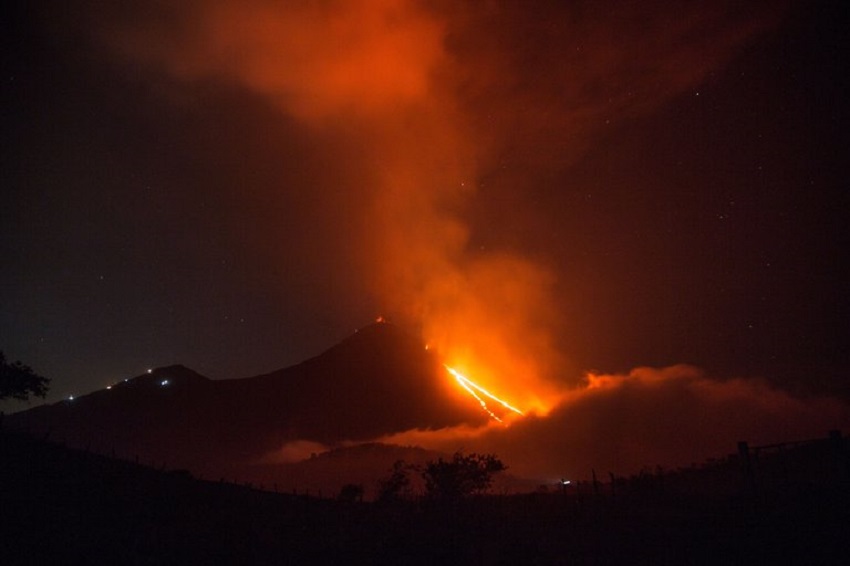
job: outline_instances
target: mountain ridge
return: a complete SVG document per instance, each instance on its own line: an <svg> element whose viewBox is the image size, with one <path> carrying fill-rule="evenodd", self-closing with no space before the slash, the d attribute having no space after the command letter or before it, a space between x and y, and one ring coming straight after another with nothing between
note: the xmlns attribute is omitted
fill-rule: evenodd
<svg viewBox="0 0 850 566"><path fill-rule="evenodd" d="M411 429L438 429L463 423L481 424L487 416L455 390L440 361L413 336L389 323L369 324L322 353L290 367L247 378L212 380L180 364L155 369L83 396L9 415L6 419L8 426L60 441L68 445L173 468L185 469L211 478L215 475L249 477L261 468L263 477L268 480L274 476L274 466L257 466L282 447L299 440L330 448L374 439Z"/></svg>

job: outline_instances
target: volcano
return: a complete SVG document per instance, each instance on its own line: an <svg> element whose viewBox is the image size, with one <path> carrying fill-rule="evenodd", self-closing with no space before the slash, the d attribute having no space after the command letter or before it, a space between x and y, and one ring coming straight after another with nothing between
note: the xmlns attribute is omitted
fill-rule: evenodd
<svg viewBox="0 0 850 566"><path fill-rule="evenodd" d="M479 426L488 418L477 406L459 393L437 357L425 349L417 338L391 323L381 322L366 326L324 353L292 367L249 378L211 380L181 365L159 368L94 393L7 416L8 425L64 444L172 469L185 469L202 476L235 478L286 484L287 469L298 463L298 456L282 461L274 455L287 447L300 447L309 460L310 450L344 449L386 435L415 428L438 429L465 423ZM388 459L384 450L382 464Z"/></svg>

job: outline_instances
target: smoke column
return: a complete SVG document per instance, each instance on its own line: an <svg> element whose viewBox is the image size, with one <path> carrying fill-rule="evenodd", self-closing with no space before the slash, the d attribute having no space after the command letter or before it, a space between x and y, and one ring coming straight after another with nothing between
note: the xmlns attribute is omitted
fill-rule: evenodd
<svg viewBox="0 0 850 566"><path fill-rule="evenodd" d="M553 270L514 251L471 247L470 209L488 193L478 188L481 177L504 169L496 182L521 196L542 169L566 166L598 135L604 123L639 115L699 82L773 18L717 5L708 13L689 3L672 12L661 3L636 7L617 5L543 3L532 8L525 3L466 2L419 2L411 0L334 0L279 3L263 0L236 3L214 0L129 9L95 25L102 39L129 58L162 68L181 81L223 80L233 82L261 96L327 144L329 166L350 171L358 229L355 255L359 273L392 318L421 327L423 338L453 366L525 410L545 414L561 397L567 366L553 340L556 328L570 323L560 318L553 295Z"/></svg>

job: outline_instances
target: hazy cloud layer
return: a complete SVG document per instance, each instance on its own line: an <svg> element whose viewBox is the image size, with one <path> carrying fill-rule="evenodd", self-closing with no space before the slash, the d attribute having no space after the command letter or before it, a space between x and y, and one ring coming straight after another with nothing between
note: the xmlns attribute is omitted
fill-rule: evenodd
<svg viewBox="0 0 850 566"><path fill-rule="evenodd" d="M564 477L588 478L593 467L600 473L635 473L646 466L682 466L736 452L737 441L744 440L755 446L779 442L825 437L829 430L846 428L850 423L850 406L829 398L798 398L758 380L748 379L717 380L706 376L697 368L681 365L665 368L638 368L625 375L588 375L584 385L567 393L561 402L545 417L531 417L515 420L508 428L495 424L483 429L461 427L436 431L413 431L381 439L387 442L418 445L448 452L457 450L493 452L502 456L516 474L545 479Z"/></svg>

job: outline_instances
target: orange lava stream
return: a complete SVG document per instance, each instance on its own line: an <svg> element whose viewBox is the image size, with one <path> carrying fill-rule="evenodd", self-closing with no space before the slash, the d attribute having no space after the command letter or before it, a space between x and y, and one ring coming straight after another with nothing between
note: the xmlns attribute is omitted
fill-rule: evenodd
<svg viewBox="0 0 850 566"><path fill-rule="evenodd" d="M494 412L490 410L485 401L478 393L500 404L505 408L520 415L524 415L524 413L472 381L468 378L453 368L444 364L446 369L467 392L477 400L483 409L495 420L499 422L504 422Z"/></svg>

